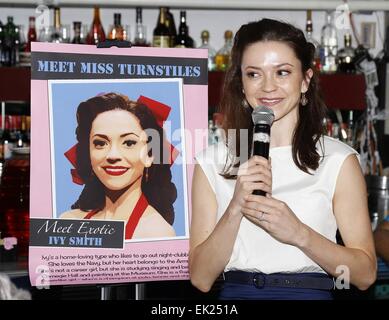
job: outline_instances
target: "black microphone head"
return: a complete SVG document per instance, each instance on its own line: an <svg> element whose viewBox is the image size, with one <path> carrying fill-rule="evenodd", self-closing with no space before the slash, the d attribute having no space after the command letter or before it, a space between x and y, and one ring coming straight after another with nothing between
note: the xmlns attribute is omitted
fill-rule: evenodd
<svg viewBox="0 0 389 320"><path fill-rule="evenodd" d="M259 106L255 107L252 113L252 117L254 125L257 124L266 124L270 126L271 126L274 120L274 113L272 109L268 107L264 106Z"/></svg>

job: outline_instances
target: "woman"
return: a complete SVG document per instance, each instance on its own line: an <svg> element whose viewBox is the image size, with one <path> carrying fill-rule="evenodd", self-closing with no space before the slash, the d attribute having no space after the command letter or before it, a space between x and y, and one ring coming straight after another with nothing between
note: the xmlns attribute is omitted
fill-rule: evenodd
<svg viewBox="0 0 389 320"><path fill-rule="evenodd" d="M189 263L191 281L198 289L207 292L222 271L225 280L220 299L332 299L331 290L334 283L329 276L347 276L349 270L350 282L362 290L368 288L376 279L376 260L367 206L364 180L355 151L339 141L323 136L322 121L325 115L325 107L318 93L317 77L313 70L314 46L306 41L302 31L289 24L269 19L242 25L235 37L230 68L227 73L221 105L224 130L236 130L236 141L229 138L223 143L212 146L198 155L193 178L192 195L192 218ZM261 105L273 109L275 119L271 128L270 160L257 156L250 157L250 147L246 153L240 152L242 144L252 143L252 108ZM338 228L346 246L336 244L336 233ZM266 191L266 197L252 194L253 190Z"/></svg>
<svg viewBox="0 0 389 320"><path fill-rule="evenodd" d="M126 220L126 239L170 237L176 236L172 226L174 219L174 211L173 204L177 195L176 188L171 179L170 163L163 162L165 153L163 149L166 145L162 128L150 108L143 103L132 101L122 94L109 93L91 98L78 106L77 115L78 126L76 132L78 143L76 147L76 173L74 178L81 179L85 186L79 198L73 205L72 210L63 214L60 218ZM145 102L151 104L155 101L142 97ZM149 144L156 146L159 150L151 149Z"/></svg>

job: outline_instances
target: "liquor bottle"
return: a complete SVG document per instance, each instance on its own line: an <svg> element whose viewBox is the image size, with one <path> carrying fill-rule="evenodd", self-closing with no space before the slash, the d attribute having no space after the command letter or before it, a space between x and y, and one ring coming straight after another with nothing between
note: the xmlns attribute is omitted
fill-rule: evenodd
<svg viewBox="0 0 389 320"><path fill-rule="evenodd" d="M217 53L215 57L216 70L221 71L225 71L228 67L230 63L231 53L232 48L233 44L233 35L232 31L228 30L224 33L225 43L224 45Z"/></svg>
<svg viewBox="0 0 389 320"><path fill-rule="evenodd" d="M169 48L170 46L169 28L166 26L166 8L161 6L160 10L157 24L153 32L153 47Z"/></svg>
<svg viewBox="0 0 389 320"><path fill-rule="evenodd" d="M215 58L216 52L214 48L210 45L209 40L210 36L208 30L203 30L201 33L202 45L198 48L204 49L208 49L208 70L211 71L215 70L216 67L215 62Z"/></svg>
<svg viewBox="0 0 389 320"><path fill-rule="evenodd" d="M28 115L26 117L26 135L27 135L26 139L28 144L30 144L31 130L31 117L32 116Z"/></svg>
<svg viewBox="0 0 389 320"><path fill-rule="evenodd" d="M59 7L55 7L54 10L54 17L53 32L51 35L51 42L57 43L61 43L64 42L63 35L62 37L61 24L60 9Z"/></svg>
<svg viewBox="0 0 389 320"><path fill-rule="evenodd" d="M169 31L170 42L169 46L171 47L175 47L176 43L177 32L173 14L171 13L169 8L167 8L166 11L166 19L165 23Z"/></svg>
<svg viewBox="0 0 389 320"><path fill-rule="evenodd" d="M18 144L24 147L29 146L30 144L29 133L27 127L27 117L26 115L22 115L21 120L21 128L20 135L21 143L19 142Z"/></svg>
<svg viewBox="0 0 389 320"><path fill-rule="evenodd" d="M94 6L94 16L90 31L89 32L86 40L87 44L92 44L94 45L105 40L106 39L105 34L100 18L100 11L98 6Z"/></svg>
<svg viewBox="0 0 389 320"><path fill-rule="evenodd" d="M4 27L1 21L0 22L0 66L3 65L4 57L3 51L4 39Z"/></svg>
<svg viewBox="0 0 389 320"><path fill-rule="evenodd" d="M9 142L11 148L17 147L16 146L19 132L18 129L18 122L19 116L17 115L8 115L7 118L8 116Z"/></svg>
<svg viewBox="0 0 389 320"><path fill-rule="evenodd" d="M351 34L347 32L344 36L344 48L340 49L338 53L338 70L345 73L354 73L356 70L354 62L355 53L355 49L352 46L352 41Z"/></svg>
<svg viewBox="0 0 389 320"><path fill-rule="evenodd" d="M11 150L12 146L10 143L9 125L6 121L6 125L3 131L2 135L1 144L2 142L3 159L6 160L10 158L11 156Z"/></svg>
<svg viewBox="0 0 389 320"><path fill-rule="evenodd" d="M37 35L35 25L35 18L34 16L30 16L29 19L29 28L27 36L27 41L26 52L30 52L31 50L31 42L33 42L37 40Z"/></svg>
<svg viewBox="0 0 389 320"><path fill-rule="evenodd" d="M4 161L4 143L3 134L3 130L0 129L0 180L1 182L2 165Z"/></svg>
<svg viewBox="0 0 389 320"><path fill-rule="evenodd" d="M347 132L346 130L347 135L346 142L349 146L354 147L354 117L353 110L350 110L349 113L348 121L347 126Z"/></svg>
<svg viewBox="0 0 389 320"><path fill-rule="evenodd" d="M13 22L13 17L8 15L7 19L7 23L4 27L4 32L3 55L3 65L7 66L11 66L16 65L19 61L19 37L18 30Z"/></svg>
<svg viewBox="0 0 389 320"><path fill-rule="evenodd" d="M72 43L75 44L82 44L84 43L84 39L82 38L81 31L82 23L79 21L74 21L73 24L74 38L73 36Z"/></svg>
<svg viewBox="0 0 389 320"><path fill-rule="evenodd" d="M194 41L193 40L189 35L189 29L186 23L186 11L182 10L181 12L180 10L180 20L179 31L176 40L175 47L188 48L193 48Z"/></svg>
<svg viewBox="0 0 389 320"><path fill-rule="evenodd" d="M313 36L313 27L312 16L312 12L311 10L307 10L306 31L306 38L307 42L311 42L314 45L315 49L314 59L313 64L317 71L321 70L320 49L320 44Z"/></svg>
<svg viewBox="0 0 389 320"><path fill-rule="evenodd" d="M122 25L121 24L121 14L119 13L114 13L114 24L111 29L108 35L108 39L121 41L125 40L124 37L124 29Z"/></svg>
<svg viewBox="0 0 389 320"><path fill-rule="evenodd" d="M214 124L213 120L210 119L208 122L208 146L212 145L213 144L217 143L215 135L216 127Z"/></svg>
<svg viewBox="0 0 389 320"><path fill-rule="evenodd" d="M336 61L338 45L337 36L337 32L333 22L333 14L330 12L326 12L326 23L323 27L321 31L321 49L320 53L322 68L322 72L327 73L332 73L337 71L337 59Z"/></svg>
<svg viewBox="0 0 389 320"><path fill-rule="evenodd" d="M146 27L143 23L142 18L142 8L137 6L136 11L136 24L135 31L134 46L141 46L145 47L150 45L147 42Z"/></svg>

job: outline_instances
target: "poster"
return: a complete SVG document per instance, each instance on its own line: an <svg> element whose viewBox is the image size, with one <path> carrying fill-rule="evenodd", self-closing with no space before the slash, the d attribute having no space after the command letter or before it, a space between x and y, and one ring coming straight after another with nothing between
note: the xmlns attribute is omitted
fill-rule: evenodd
<svg viewBox="0 0 389 320"><path fill-rule="evenodd" d="M188 263L190 208L190 191L194 155L205 147L207 132L207 51L194 49L126 48L97 48L93 46L61 44L34 43L32 47L31 92L31 160L29 273L32 286L43 287L51 285L117 283L188 279Z"/></svg>

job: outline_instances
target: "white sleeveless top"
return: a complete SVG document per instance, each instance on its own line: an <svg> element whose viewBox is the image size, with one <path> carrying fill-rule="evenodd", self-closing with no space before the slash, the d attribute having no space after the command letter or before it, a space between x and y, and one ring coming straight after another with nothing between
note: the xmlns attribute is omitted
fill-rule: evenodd
<svg viewBox="0 0 389 320"><path fill-rule="evenodd" d="M336 242L337 225L333 212L332 201L339 172L344 161L348 155L358 153L353 149L340 141L324 136L317 145L317 150L322 157L318 168L312 176L300 170L294 163L292 157L292 147L288 146L271 148L269 153L272 163L272 197L286 203L301 221L331 241ZM233 249L232 255L224 271L237 270L252 272L274 273L279 272L325 272L322 268L296 247L282 243L272 237L262 229L243 217ZM218 220L222 216L232 198L236 180L228 180L219 175L223 170L226 161L227 149L222 142L209 147L198 154L196 159L207 177L212 188L215 193L218 204Z"/></svg>

